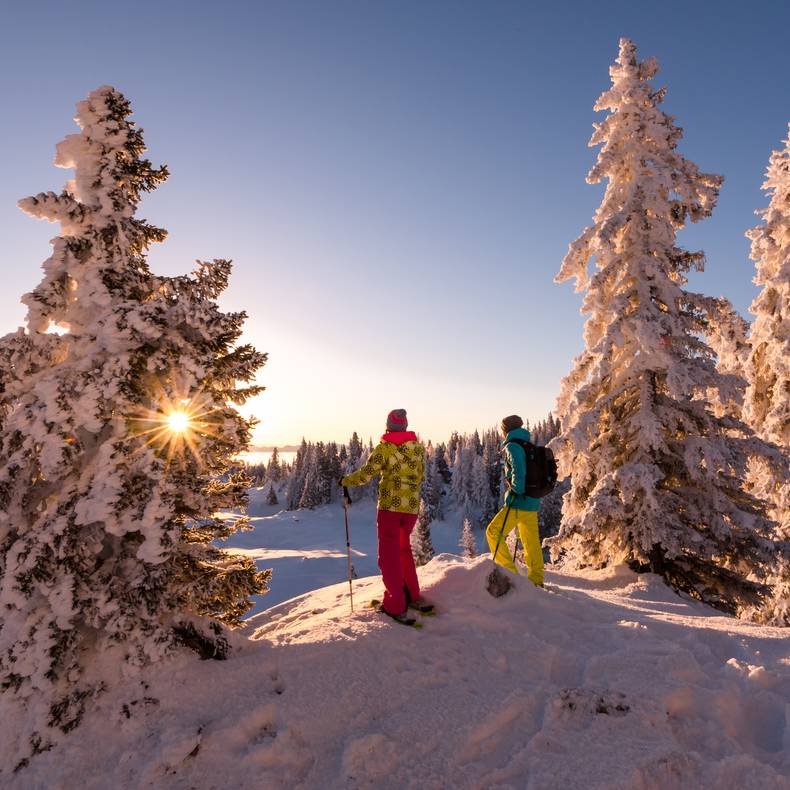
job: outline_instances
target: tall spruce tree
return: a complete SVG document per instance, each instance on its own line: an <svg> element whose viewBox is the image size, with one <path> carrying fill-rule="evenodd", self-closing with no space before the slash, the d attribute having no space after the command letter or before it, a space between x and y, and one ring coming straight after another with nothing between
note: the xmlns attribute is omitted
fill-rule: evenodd
<svg viewBox="0 0 790 790"><path fill-rule="evenodd" d="M142 195L164 181L168 174L145 159L142 133L129 118L131 106L121 93L105 85L77 104L78 133L67 136L57 147L56 165L74 169L74 178L60 194L44 193L19 202L27 214L61 224L42 282L25 298L28 328L0 339L0 686L29 710L46 710L32 737L33 751L43 749L57 728L67 732L78 724L88 699L102 686L92 671L95 654L119 645L118 661L143 666L182 641L206 657L224 657L228 647L223 625L235 625L251 605L249 595L265 592L269 572L258 572L252 560L220 550L214 543L248 522L242 517L233 524L213 514L245 507L249 479L232 469L231 459L248 445L252 425L233 408L261 388L238 384L251 381L267 357L246 345L237 346L245 314L223 314L214 302L229 281L228 261L203 262L192 276L166 278L153 276L144 257L149 244L162 241L167 233L134 216Z"/></svg>
<svg viewBox="0 0 790 790"><path fill-rule="evenodd" d="M751 257L756 265L755 283L762 288L750 308L755 317L751 334L751 350L744 370L748 383L745 401L745 417L759 436L780 446L786 455L790 457L790 125L789 132L783 148L771 154L763 187L770 197L769 206L760 212L763 222L746 234L751 240ZM773 469L764 463L758 463L756 478L758 490L772 502L772 515L781 526L783 537L790 539L790 479L785 471Z"/></svg>
<svg viewBox="0 0 790 790"><path fill-rule="evenodd" d="M765 536L769 528L764 503L747 492L743 485L749 457L763 453L776 457L776 452L754 437L746 425L729 416L715 416L705 393L723 386L710 349L703 340L711 300L685 290L687 271L703 269L704 253L685 251L676 245L676 234L690 219L693 223L712 214L722 178L702 172L676 150L683 131L659 107L666 91L649 84L659 68L654 58L638 63L634 43L623 38L617 60L610 70L612 85L594 106L610 114L596 126L590 144L603 146L587 182L609 181L594 223L570 247L556 280L576 279L577 290L586 291L582 311L590 315L585 326L585 348L563 382L557 406L563 429L555 443L563 476L571 474L572 487L564 502L562 527L551 548L555 557L563 550L570 561L588 565L625 561L637 569L652 569L674 587L725 610L737 613L760 603L768 591L761 582L775 547ZM591 276L588 269L592 258L598 270Z"/></svg>

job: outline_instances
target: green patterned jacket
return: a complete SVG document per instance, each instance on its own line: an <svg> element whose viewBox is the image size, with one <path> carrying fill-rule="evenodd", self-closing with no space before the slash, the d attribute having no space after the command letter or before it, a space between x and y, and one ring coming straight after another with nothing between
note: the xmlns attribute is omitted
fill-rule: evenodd
<svg viewBox="0 0 790 790"><path fill-rule="evenodd" d="M364 465L357 471L343 478L342 482L344 486L364 485L378 475L381 475L378 492L378 509L413 514L418 514L420 502L420 489L424 472L424 448L412 431L386 433Z"/></svg>

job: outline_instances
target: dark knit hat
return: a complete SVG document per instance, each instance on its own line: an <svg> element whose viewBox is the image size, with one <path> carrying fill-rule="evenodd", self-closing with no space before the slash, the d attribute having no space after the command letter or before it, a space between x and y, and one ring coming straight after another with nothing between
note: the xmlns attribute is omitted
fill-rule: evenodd
<svg viewBox="0 0 790 790"><path fill-rule="evenodd" d="M523 420L517 415L510 415L510 416L503 418L500 425L503 432L506 434L517 428L523 427Z"/></svg>
<svg viewBox="0 0 790 790"><path fill-rule="evenodd" d="M387 418L387 429L392 432L401 431L405 431L408 427L407 413L405 409L394 409L389 414Z"/></svg>

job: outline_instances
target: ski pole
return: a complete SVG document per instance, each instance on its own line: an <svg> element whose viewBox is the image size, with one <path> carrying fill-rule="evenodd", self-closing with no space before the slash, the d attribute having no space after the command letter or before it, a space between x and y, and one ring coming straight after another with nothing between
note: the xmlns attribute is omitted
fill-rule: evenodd
<svg viewBox="0 0 790 790"><path fill-rule="evenodd" d="M505 517L503 521L502 527L498 538L495 550L492 556L495 563L498 552L504 532L507 521L512 505L508 505Z"/></svg>
<svg viewBox="0 0 790 790"><path fill-rule="evenodd" d="M350 600L351 612L354 613L353 598L352 573L352 565L350 551L350 543L348 517L348 506L351 502L350 496L347 487L343 486L343 496L345 520L345 527L346 543L348 567L348 576Z"/></svg>

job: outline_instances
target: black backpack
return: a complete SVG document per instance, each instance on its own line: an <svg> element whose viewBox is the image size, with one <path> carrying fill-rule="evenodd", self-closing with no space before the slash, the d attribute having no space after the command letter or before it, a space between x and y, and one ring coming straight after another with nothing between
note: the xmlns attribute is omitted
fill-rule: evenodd
<svg viewBox="0 0 790 790"><path fill-rule="evenodd" d="M542 498L551 492L555 487L558 476L557 465L552 452L549 448L535 445L522 439L511 439L508 443L516 443L524 449L526 460L525 495L534 498Z"/></svg>

